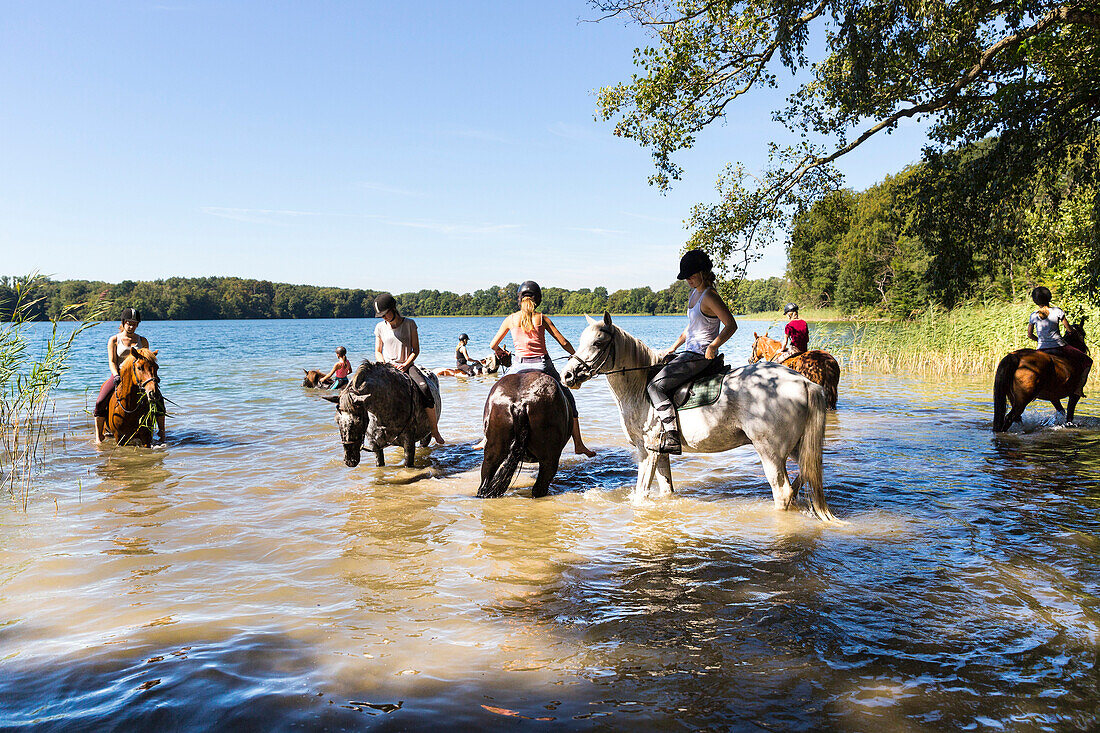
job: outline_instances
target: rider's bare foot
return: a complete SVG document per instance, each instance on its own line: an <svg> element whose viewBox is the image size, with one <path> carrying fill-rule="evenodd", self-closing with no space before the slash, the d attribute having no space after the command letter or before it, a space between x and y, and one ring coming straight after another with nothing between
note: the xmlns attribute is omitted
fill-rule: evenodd
<svg viewBox="0 0 1100 733"><path fill-rule="evenodd" d="M94 436L94 443L95 445L99 445L103 443L104 439L104 437L97 434L97 435Z"/></svg>
<svg viewBox="0 0 1100 733"><path fill-rule="evenodd" d="M596 456L596 451L589 449L585 444L577 445L575 443L575 453L579 455L584 455L590 458Z"/></svg>
<svg viewBox="0 0 1100 733"><path fill-rule="evenodd" d="M486 441L483 437L478 443L473 446L473 450L484 450Z"/></svg>

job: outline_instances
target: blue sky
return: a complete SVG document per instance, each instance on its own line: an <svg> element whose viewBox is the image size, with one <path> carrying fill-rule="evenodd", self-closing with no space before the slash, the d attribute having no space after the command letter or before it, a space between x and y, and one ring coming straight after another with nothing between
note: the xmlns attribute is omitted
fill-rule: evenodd
<svg viewBox="0 0 1100 733"><path fill-rule="evenodd" d="M786 135L769 117L782 102L782 91L755 93L680 158L686 177L666 196L646 184L652 167L646 150L611 135L611 124L595 120L595 89L630 77L633 49L646 41L639 28L616 21L589 23L595 14L584 2L190 2L0 2L0 274L40 271L61 279L151 279L175 276L232 275L286 282L401 291L435 288L460 292L527 279L564 287L664 287L674 279L690 205L714 199L713 184L725 161L740 159L757 170L764 166L768 140ZM842 159L849 184L861 189L919 158L924 128L910 124ZM781 241L749 272L753 276L782 275L785 260Z"/></svg>

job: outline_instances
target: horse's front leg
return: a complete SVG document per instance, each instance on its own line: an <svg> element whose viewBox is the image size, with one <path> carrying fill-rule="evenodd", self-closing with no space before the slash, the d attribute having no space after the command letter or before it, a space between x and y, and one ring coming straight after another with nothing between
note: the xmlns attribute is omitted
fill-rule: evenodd
<svg viewBox="0 0 1100 733"><path fill-rule="evenodd" d="M1066 420L1066 425L1071 425L1073 422L1074 414L1076 406L1080 398L1077 394L1073 394L1068 397L1067 403Z"/></svg>
<svg viewBox="0 0 1100 733"><path fill-rule="evenodd" d="M379 468L385 466L385 460L384 455L383 448L379 446L379 447L372 448L376 458L376 464Z"/></svg>
<svg viewBox="0 0 1100 733"><path fill-rule="evenodd" d="M670 458L668 454L658 454L656 462L656 474L659 492L658 490L659 495L666 496L674 493L674 489L671 471Z"/></svg>
<svg viewBox="0 0 1100 733"><path fill-rule="evenodd" d="M632 496L632 500L639 501L647 497L655 475L659 455L656 451L643 450L640 458L638 476L636 486Z"/></svg>
<svg viewBox="0 0 1100 733"><path fill-rule="evenodd" d="M1057 412L1065 415L1066 411L1063 407L1060 400L1054 399L1056 400L1051 400L1051 403L1054 407ZM1076 402L1072 399L1071 397L1071 402ZM1071 419L1070 417L1066 419Z"/></svg>
<svg viewBox="0 0 1100 733"><path fill-rule="evenodd" d="M403 446L405 453L405 466L408 468L414 468L416 440L415 437L410 434L405 436L405 440Z"/></svg>

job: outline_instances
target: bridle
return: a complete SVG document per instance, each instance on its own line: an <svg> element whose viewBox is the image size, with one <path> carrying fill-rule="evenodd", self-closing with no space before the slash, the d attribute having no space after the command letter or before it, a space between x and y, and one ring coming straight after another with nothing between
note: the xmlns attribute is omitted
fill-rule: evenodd
<svg viewBox="0 0 1100 733"><path fill-rule="evenodd" d="M138 396L138 404L132 409L127 409L119 397L119 390L115 389L113 393L113 398L118 406L124 414L131 414L140 408L140 401L142 397L148 398L148 394L143 388L151 382L159 385L161 380L158 376L154 376L138 383L137 374L137 366L136 361L132 364L131 369L133 376L133 382L137 385L136 389L141 393Z"/></svg>

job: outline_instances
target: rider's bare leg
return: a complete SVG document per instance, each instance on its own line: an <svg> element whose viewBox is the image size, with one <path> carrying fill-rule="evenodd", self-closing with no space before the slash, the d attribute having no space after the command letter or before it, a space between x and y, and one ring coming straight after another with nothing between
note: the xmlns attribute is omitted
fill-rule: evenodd
<svg viewBox="0 0 1100 733"><path fill-rule="evenodd" d="M436 408L432 407L426 409L426 413L429 419L433 439L440 445L446 444L446 442L439 432L438 427L438 414Z"/></svg>
<svg viewBox="0 0 1100 733"><path fill-rule="evenodd" d="M592 457L596 455L595 451L588 448L585 444L581 435L579 418L573 418L572 429L572 436L574 444L575 453Z"/></svg>
<svg viewBox="0 0 1100 733"><path fill-rule="evenodd" d="M99 416L95 416L95 443L98 444L102 443L104 439L104 434L106 423L106 418Z"/></svg>

